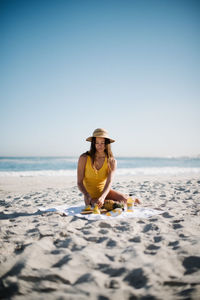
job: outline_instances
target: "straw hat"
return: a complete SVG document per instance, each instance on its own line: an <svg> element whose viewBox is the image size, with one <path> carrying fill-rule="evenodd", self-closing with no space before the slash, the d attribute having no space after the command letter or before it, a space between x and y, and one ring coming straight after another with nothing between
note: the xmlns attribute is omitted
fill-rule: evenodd
<svg viewBox="0 0 200 300"><path fill-rule="evenodd" d="M92 142L90 141L92 141L92 137L97 137L106 138L110 140L110 143L112 143L116 141L112 139L108 136L108 132L104 129L100 128L98 128L94 130L93 135L87 138L86 141Z"/></svg>

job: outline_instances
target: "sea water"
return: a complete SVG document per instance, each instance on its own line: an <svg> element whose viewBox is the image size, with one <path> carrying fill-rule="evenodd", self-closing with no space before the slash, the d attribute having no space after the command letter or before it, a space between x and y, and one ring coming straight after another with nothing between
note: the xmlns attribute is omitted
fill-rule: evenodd
<svg viewBox="0 0 200 300"><path fill-rule="evenodd" d="M135 176L140 175L170 175L193 174L200 175L200 157L181 157L177 158L151 157L116 157L117 163L117 168L116 175L131 175ZM78 157L0 157L0 176L70 176L76 176L77 173L76 168L77 170Z"/></svg>

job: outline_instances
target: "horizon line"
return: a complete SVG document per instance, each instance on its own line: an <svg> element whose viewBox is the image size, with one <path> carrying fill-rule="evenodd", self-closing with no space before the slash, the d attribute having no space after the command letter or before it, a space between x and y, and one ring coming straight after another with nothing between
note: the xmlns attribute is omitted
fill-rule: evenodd
<svg viewBox="0 0 200 300"><path fill-rule="evenodd" d="M170 159L175 158L200 158L200 154L195 154L197 155L167 155L163 156L155 155L146 155L148 156L141 155L143 156L135 155L134 156L120 155L115 156L113 157L120 158L166 158ZM0 155L0 158L77 158L81 155L73 156L75 155Z"/></svg>

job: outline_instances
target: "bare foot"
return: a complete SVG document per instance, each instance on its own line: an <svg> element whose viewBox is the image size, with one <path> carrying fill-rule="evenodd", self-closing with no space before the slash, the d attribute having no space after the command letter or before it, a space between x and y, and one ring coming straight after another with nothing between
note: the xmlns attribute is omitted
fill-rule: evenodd
<svg viewBox="0 0 200 300"><path fill-rule="evenodd" d="M141 204L141 201L137 198L135 198L134 205Z"/></svg>

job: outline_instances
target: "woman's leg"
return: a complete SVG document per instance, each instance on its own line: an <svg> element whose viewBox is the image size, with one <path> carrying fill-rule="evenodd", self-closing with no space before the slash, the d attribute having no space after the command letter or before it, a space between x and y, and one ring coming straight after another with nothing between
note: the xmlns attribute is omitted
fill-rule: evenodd
<svg viewBox="0 0 200 300"><path fill-rule="evenodd" d="M115 191L111 189L107 196L106 195L106 199L107 199L119 202L124 202L126 204L129 197L129 196L123 194L119 192ZM135 204L141 204L141 201L137 198L135 198L134 203Z"/></svg>
<svg viewBox="0 0 200 300"><path fill-rule="evenodd" d="M107 194L106 199L112 200L114 201L127 203L128 196L121 193L113 190L111 189L109 193Z"/></svg>

